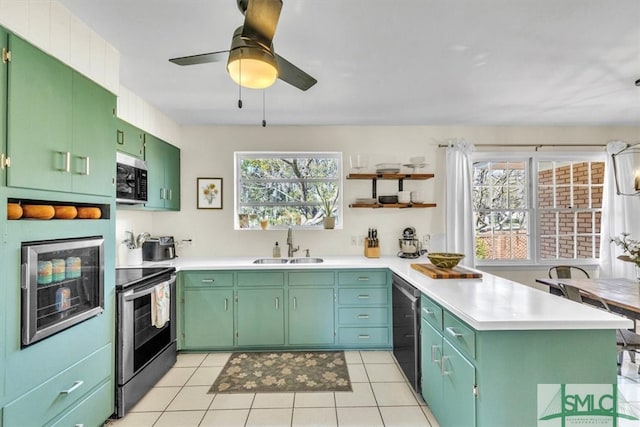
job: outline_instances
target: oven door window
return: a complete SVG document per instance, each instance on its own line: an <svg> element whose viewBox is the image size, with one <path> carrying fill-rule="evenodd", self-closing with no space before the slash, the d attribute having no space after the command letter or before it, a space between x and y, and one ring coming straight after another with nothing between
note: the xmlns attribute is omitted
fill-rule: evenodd
<svg viewBox="0 0 640 427"><path fill-rule="evenodd" d="M103 264L103 238L52 242L38 244L23 244L22 342L27 345L58 332L102 312L104 307Z"/></svg>
<svg viewBox="0 0 640 427"><path fill-rule="evenodd" d="M149 294L140 297L133 300L133 318L134 322L133 329L133 347L134 351L133 364L133 371L136 372L153 358L172 341L170 325L173 319L168 322L161 328L157 328L152 324L151 307L152 302L151 295Z"/></svg>

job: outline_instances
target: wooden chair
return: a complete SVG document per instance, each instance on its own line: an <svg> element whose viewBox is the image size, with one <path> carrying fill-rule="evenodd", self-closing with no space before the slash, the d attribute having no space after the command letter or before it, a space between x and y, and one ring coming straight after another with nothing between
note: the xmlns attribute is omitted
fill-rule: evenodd
<svg viewBox="0 0 640 427"><path fill-rule="evenodd" d="M548 272L549 278L565 279L566 278L590 278L589 274L583 269L579 267L574 266L559 265L550 268Z"/></svg>
<svg viewBox="0 0 640 427"><path fill-rule="evenodd" d="M620 374L624 351L628 351L632 362L635 363L635 358L636 352L640 352L640 335L631 330L623 329L618 329L616 333L617 338L618 358L618 374ZM588 291L578 289L577 287L563 283L557 283L566 298L579 303L584 303L584 298L595 301L602 306L602 308L610 312L611 311L607 303L598 295ZM640 366L637 371L640 375Z"/></svg>

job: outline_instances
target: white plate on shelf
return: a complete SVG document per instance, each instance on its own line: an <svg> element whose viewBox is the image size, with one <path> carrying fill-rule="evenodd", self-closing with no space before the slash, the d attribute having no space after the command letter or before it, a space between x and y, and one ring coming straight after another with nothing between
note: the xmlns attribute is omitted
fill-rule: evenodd
<svg viewBox="0 0 640 427"><path fill-rule="evenodd" d="M410 168L415 170L417 169L421 169L427 166L429 164L427 163L420 163L418 164L411 163L407 164L403 164L404 167Z"/></svg>
<svg viewBox="0 0 640 427"><path fill-rule="evenodd" d="M376 173L398 173L400 170L400 163L379 163L381 164L376 164Z"/></svg>

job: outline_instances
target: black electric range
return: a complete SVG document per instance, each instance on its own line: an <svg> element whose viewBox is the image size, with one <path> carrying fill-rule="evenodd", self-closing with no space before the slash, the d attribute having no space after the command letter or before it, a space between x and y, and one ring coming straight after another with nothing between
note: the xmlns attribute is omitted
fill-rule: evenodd
<svg viewBox="0 0 640 427"><path fill-rule="evenodd" d="M144 281L169 273L175 272L175 267L142 267L140 268L116 268L116 289L121 290L137 284Z"/></svg>

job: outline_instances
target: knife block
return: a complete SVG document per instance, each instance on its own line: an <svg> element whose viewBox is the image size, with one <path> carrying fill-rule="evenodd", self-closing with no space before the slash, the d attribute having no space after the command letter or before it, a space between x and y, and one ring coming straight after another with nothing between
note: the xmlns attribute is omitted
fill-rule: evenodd
<svg viewBox="0 0 640 427"><path fill-rule="evenodd" d="M365 237L364 242L364 253L365 257L370 258L379 258L380 256L380 248L379 246L375 247L368 247L367 244L367 240Z"/></svg>

